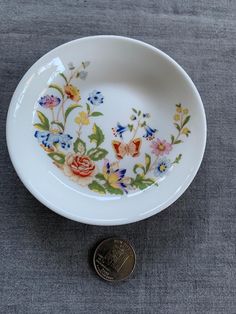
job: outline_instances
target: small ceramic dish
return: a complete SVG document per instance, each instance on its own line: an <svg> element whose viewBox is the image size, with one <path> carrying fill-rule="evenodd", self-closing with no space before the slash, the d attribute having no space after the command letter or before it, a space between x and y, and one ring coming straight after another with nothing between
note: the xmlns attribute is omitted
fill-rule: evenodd
<svg viewBox="0 0 236 314"><path fill-rule="evenodd" d="M206 121L203 105L196 88L190 78L179 65L163 52L145 43L128 38L113 36L97 36L79 39L60 46L45 55L32 66L21 80L12 98L7 119L7 143L12 162L21 180L31 193L43 204L57 213L74 220L90 224L105 225L115 225L133 222L146 218L159 212L169 206L185 191L198 171L204 153L206 138Z"/></svg>

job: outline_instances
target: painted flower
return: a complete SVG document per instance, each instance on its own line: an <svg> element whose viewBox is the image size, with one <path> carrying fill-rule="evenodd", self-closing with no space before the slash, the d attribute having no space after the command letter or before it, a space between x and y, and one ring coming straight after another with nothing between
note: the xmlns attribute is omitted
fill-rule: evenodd
<svg viewBox="0 0 236 314"><path fill-rule="evenodd" d="M148 113L143 113L143 118L150 118L150 114Z"/></svg>
<svg viewBox="0 0 236 314"><path fill-rule="evenodd" d="M94 162L87 156L81 156L78 154L76 154L71 153L66 156L64 167L64 173L74 181L78 183L83 186L86 186L92 182L94 176L97 172L97 168Z"/></svg>
<svg viewBox="0 0 236 314"><path fill-rule="evenodd" d="M157 130L150 127L151 126L145 125L144 128L146 132L143 136L145 138L147 139L145 140L150 140L154 139L155 136L154 135Z"/></svg>
<svg viewBox="0 0 236 314"><path fill-rule="evenodd" d="M93 105L99 105L103 103L104 97L100 91L94 90L89 94L88 101Z"/></svg>
<svg viewBox="0 0 236 314"><path fill-rule="evenodd" d="M74 64L71 62L70 63L69 61L68 66L70 70L74 70L75 68Z"/></svg>
<svg viewBox="0 0 236 314"><path fill-rule="evenodd" d="M90 65L90 61L86 61L82 62L82 64L84 69L88 67Z"/></svg>
<svg viewBox="0 0 236 314"><path fill-rule="evenodd" d="M79 78L83 80L85 80L88 74L88 72L86 71L83 71L79 72Z"/></svg>
<svg viewBox="0 0 236 314"><path fill-rule="evenodd" d="M131 115L130 118L130 120L134 121L135 120L138 118L134 115Z"/></svg>
<svg viewBox="0 0 236 314"><path fill-rule="evenodd" d="M68 95L66 96L72 100L77 102L81 100L80 93L80 92L76 87L71 84L67 85L65 85L64 89L66 94Z"/></svg>
<svg viewBox="0 0 236 314"><path fill-rule="evenodd" d="M50 96L51 95L48 95L41 97L39 101L38 100L39 105L43 107L44 108L48 108L52 109L60 104L61 100L59 97L56 97L52 95Z"/></svg>
<svg viewBox="0 0 236 314"><path fill-rule="evenodd" d="M187 115L189 111L187 108L184 108L183 111L184 114Z"/></svg>
<svg viewBox="0 0 236 314"><path fill-rule="evenodd" d="M178 106L176 109L177 112L180 113L182 112L182 110L181 106Z"/></svg>
<svg viewBox="0 0 236 314"><path fill-rule="evenodd" d="M154 173L156 176L160 176L161 177L165 175L171 167L172 164L171 164L170 160L165 157L163 158L161 158L158 162L156 168L154 169Z"/></svg>
<svg viewBox="0 0 236 314"><path fill-rule="evenodd" d="M152 152L152 153L156 155L157 156L161 156L169 153L172 149L172 145L164 140L160 140L158 137L155 142L154 140L151 144Z"/></svg>
<svg viewBox="0 0 236 314"><path fill-rule="evenodd" d="M119 136L121 138L123 138L123 133L127 131L128 130L128 126L122 126L118 121L117 126L116 128L112 128L113 135L116 137Z"/></svg>
<svg viewBox="0 0 236 314"><path fill-rule="evenodd" d="M181 120L180 119L180 115L179 114L175 114L174 116L174 120L177 121Z"/></svg>
<svg viewBox="0 0 236 314"><path fill-rule="evenodd" d="M114 188L122 189L123 191L127 193L126 187L127 189L127 184L125 181L125 177L126 169L119 169L119 163L117 162L111 163L106 159L104 160L103 173L104 177L109 184L110 185Z"/></svg>
<svg viewBox="0 0 236 314"><path fill-rule="evenodd" d="M41 145L47 150L53 151L54 150L53 145L56 144L60 144L61 148L65 149L66 150L70 148L72 138L73 137L68 134L60 133L54 133L47 131L36 131L34 135L38 140Z"/></svg>
<svg viewBox="0 0 236 314"><path fill-rule="evenodd" d="M89 122L89 117L87 112L81 111L83 112L80 112L78 116L75 118L75 122L78 124L85 125L89 125L90 121Z"/></svg>
<svg viewBox="0 0 236 314"><path fill-rule="evenodd" d="M185 129L184 127L181 133L186 135L188 137L191 132L186 126Z"/></svg>

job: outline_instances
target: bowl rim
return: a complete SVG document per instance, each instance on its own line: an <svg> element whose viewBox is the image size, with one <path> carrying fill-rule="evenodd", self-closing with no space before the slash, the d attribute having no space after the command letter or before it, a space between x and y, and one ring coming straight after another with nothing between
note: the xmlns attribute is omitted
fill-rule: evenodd
<svg viewBox="0 0 236 314"><path fill-rule="evenodd" d="M207 123L206 116L202 100L198 91L192 80L183 68L173 59L167 54L161 50L151 45L140 40L124 36L110 35L95 35L75 39L58 46L46 53L30 66L19 82L11 98L8 110L6 124L6 141L10 159L18 176L24 185L33 196L41 203L56 213L62 216L75 221L87 224L94 225L108 226L117 225L122 225L137 222L148 218L162 211L174 203L187 189L194 179L199 169L202 162L206 146L207 134ZM98 39L113 39L123 41L128 41L128 42L140 45L160 55L177 69L183 76L185 80L187 80L196 96L199 104L199 109L203 118L203 123L204 129L202 130L204 136L202 139L201 154L199 159L196 163L195 169L192 173L189 181L185 183L181 190L172 197L170 199L163 207L158 207L158 211L154 208L142 215L132 216L128 218L108 220L100 219L93 219L86 217L79 217L53 205L39 193L28 183L26 178L22 172L16 160L16 156L13 152L14 149L10 137L10 131L11 125L10 112L14 99L19 91L21 85L30 72L41 60L57 51L57 50L75 43L79 43L83 41L96 40Z"/></svg>

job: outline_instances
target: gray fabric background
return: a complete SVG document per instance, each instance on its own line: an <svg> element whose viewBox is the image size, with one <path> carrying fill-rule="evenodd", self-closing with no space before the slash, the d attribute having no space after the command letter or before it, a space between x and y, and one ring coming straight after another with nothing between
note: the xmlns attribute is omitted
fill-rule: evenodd
<svg viewBox="0 0 236 314"><path fill-rule="evenodd" d="M222 0L168 0L139 0L117 1L106 0L62 1L26 1L0 0L0 172L1 214L0 229L0 313L7 313L181 313L236 313L235 241L236 237L235 178L236 84L236 0ZM60 217L41 205L25 188L19 180L9 159L5 141L5 123L8 106L13 92L23 74L41 56L53 48L72 39L95 34L114 34L128 36L145 41L163 50L176 60L188 73L196 84L204 102L208 123L208 141L205 156L199 172L191 186L178 201L160 214L139 223L116 227L99 227L80 224ZM111 236L119 236L128 240L134 245L137 255L137 266L133 275L128 281L117 284L110 284L98 279L91 266L91 255L95 244L102 239Z"/></svg>

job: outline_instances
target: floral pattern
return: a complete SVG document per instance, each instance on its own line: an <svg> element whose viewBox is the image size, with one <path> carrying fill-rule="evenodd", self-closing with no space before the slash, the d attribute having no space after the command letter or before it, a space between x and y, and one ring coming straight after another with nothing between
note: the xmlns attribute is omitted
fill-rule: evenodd
<svg viewBox="0 0 236 314"><path fill-rule="evenodd" d="M97 105L95 106L102 104L104 99L104 97L100 91L94 90L89 94L88 101L93 105Z"/></svg>
<svg viewBox="0 0 236 314"><path fill-rule="evenodd" d="M158 185L159 178L165 177L172 168L181 161L182 154L177 155L174 160L172 157L175 146L182 143L185 137L189 137L191 132L188 126L190 119L189 110L180 104L176 104L175 112L173 116L173 123L177 133L170 135L170 139L165 139L158 137L158 130L149 122L152 114L133 108L128 122L118 121L115 126L111 128L114 139L110 143L113 153L111 158L111 148L108 152L104 147L105 135L102 129L95 120L99 121L99 117L103 116L102 112L95 110L103 106L105 97L100 90L93 90L87 95L85 104L81 103L81 93L78 86L80 80L85 80L88 76L87 68L91 65L89 61L84 61L77 67L72 63L68 63L68 72L59 74L60 84L49 84L49 92L38 100L40 110L36 110L36 118L34 135L39 144L51 159L54 164L68 177L79 185L87 188L96 193L120 195L145 189L153 185ZM69 124L74 123L76 134L72 136L67 122L73 111L74 117ZM128 169L122 165L123 161L129 158L134 160L133 167Z"/></svg>
<svg viewBox="0 0 236 314"><path fill-rule="evenodd" d="M96 165L88 156L84 156L79 153L74 154L72 153L66 156L64 167L64 173L68 176L74 181L78 183L83 186L87 186L89 184L93 181L93 178L96 173L97 169Z"/></svg>
<svg viewBox="0 0 236 314"><path fill-rule="evenodd" d="M53 109L54 107L58 106L61 101L59 97L56 97L52 95L50 96L51 95L48 95L41 97L39 101L39 105L43 106L41 107Z"/></svg>

